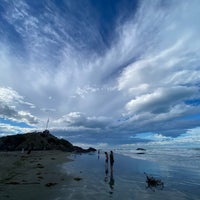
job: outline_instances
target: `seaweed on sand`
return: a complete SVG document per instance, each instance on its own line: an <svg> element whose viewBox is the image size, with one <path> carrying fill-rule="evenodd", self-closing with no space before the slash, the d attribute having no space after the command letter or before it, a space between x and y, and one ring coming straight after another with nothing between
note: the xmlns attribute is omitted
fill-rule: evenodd
<svg viewBox="0 0 200 200"><path fill-rule="evenodd" d="M144 173L146 176L146 181L147 185L146 188L150 188L151 190L155 192L155 189L160 189L161 191L164 187L164 183L159 179L153 178L155 177L150 176L144 172Z"/></svg>

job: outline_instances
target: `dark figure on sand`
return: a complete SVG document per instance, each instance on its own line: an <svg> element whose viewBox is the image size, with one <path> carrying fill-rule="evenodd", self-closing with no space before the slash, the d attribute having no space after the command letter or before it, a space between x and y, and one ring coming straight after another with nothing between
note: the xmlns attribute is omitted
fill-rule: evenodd
<svg viewBox="0 0 200 200"><path fill-rule="evenodd" d="M110 168L112 172L113 170L114 158L113 151L110 151Z"/></svg>
<svg viewBox="0 0 200 200"><path fill-rule="evenodd" d="M108 162L108 154L109 153L105 152L105 162Z"/></svg>

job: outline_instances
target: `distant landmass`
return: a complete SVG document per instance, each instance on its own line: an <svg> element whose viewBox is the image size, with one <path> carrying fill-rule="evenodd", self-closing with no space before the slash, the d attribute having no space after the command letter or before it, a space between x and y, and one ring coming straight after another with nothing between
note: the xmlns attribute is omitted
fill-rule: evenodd
<svg viewBox="0 0 200 200"><path fill-rule="evenodd" d="M50 130L46 130L42 132L33 132L24 134L20 134L9 136L1 137L0 140L0 151L26 151L30 153L33 150L60 150L69 152L86 153L90 152L94 152L97 150L91 147L87 149L80 148L82 147L75 146L68 141L64 139L60 139L52 135L49 131Z"/></svg>

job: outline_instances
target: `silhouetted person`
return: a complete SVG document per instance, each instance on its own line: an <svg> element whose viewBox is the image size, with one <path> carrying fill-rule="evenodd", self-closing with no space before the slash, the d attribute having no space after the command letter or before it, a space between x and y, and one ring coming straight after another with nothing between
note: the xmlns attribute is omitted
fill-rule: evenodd
<svg viewBox="0 0 200 200"><path fill-rule="evenodd" d="M105 152L105 162L109 163L108 162L108 154L109 153Z"/></svg>
<svg viewBox="0 0 200 200"><path fill-rule="evenodd" d="M113 170L114 158L113 151L110 151L110 164L111 174Z"/></svg>

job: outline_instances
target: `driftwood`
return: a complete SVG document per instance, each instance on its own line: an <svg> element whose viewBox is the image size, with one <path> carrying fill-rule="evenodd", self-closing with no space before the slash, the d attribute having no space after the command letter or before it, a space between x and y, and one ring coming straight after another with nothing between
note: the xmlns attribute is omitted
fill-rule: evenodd
<svg viewBox="0 0 200 200"><path fill-rule="evenodd" d="M145 176L146 174L146 179L147 187L145 188L149 188L154 191L155 191L156 188L162 190L164 187L164 183L159 179L153 178L155 177L150 176L144 172Z"/></svg>
<svg viewBox="0 0 200 200"><path fill-rule="evenodd" d="M11 181L13 182L8 182L4 184L11 185L28 185L31 184L29 185L36 184L41 184L38 182L21 182Z"/></svg>
<svg viewBox="0 0 200 200"><path fill-rule="evenodd" d="M79 177L75 177L74 179L75 181L79 181L83 179Z"/></svg>
<svg viewBox="0 0 200 200"><path fill-rule="evenodd" d="M57 185L57 183L52 182L54 183L50 182L44 185L47 187L51 187Z"/></svg>

